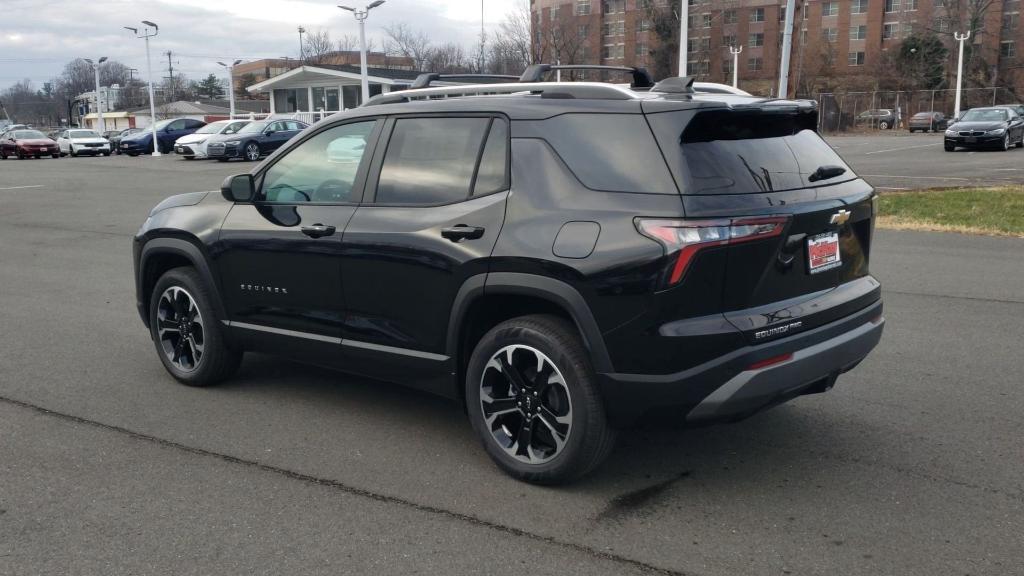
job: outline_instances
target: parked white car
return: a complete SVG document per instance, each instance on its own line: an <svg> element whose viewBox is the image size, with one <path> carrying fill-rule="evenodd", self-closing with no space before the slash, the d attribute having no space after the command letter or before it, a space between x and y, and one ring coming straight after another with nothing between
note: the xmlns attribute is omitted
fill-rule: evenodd
<svg viewBox="0 0 1024 576"><path fill-rule="evenodd" d="M209 139L213 136L234 134L251 121L248 120L225 120L208 123L191 134L179 138L175 143L174 148L176 153L189 160L207 158L207 146Z"/></svg>
<svg viewBox="0 0 1024 576"><path fill-rule="evenodd" d="M61 156L69 155L74 156L85 154L110 156L111 150L109 141L93 130L85 129L70 129L62 131L56 140L58 144Z"/></svg>

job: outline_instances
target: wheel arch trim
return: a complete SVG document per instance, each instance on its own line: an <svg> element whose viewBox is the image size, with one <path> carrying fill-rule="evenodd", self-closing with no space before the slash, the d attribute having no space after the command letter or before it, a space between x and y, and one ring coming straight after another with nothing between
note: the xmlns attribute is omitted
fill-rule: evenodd
<svg viewBox="0 0 1024 576"><path fill-rule="evenodd" d="M143 246L140 254L138 271L136 277L140 314L146 326L149 327L149 316L148 312L150 295L144 294L145 286L144 284L148 269L152 262L154 256L165 255L174 255L183 257L189 261L209 287L212 298L212 305L219 318L226 318L226 312L221 299L220 286L201 249L193 243L185 239L168 237L150 239Z"/></svg>
<svg viewBox="0 0 1024 576"><path fill-rule="evenodd" d="M599 327L582 295L571 285L553 278L533 274L509 272L480 273L469 278L463 283L454 300L450 316L446 344L450 358L458 358L459 343L466 314L473 302L486 295L522 295L546 300L566 310L575 324L590 355L595 371L602 373L613 373L614 369Z"/></svg>

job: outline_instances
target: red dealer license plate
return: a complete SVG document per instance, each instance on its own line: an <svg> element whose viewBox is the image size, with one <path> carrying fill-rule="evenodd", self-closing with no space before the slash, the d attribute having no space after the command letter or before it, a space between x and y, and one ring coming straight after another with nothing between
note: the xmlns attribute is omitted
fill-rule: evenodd
<svg viewBox="0 0 1024 576"><path fill-rule="evenodd" d="M841 259L839 247L838 232L829 232L811 237L808 240L809 273L814 274L835 268L841 266Z"/></svg>

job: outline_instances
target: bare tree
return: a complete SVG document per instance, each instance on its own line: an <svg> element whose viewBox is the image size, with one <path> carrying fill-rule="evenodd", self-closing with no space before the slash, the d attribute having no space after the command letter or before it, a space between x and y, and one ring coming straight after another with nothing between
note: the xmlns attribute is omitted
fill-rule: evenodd
<svg viewBox="0 0 1024 576"><path fill-rule="evenodd" d="M520 74L532 61L531 56L530 13L526 4L519 4L514 11L507 14L497 31L492 34L488 47L489 55L488 59L490 72L500 74Z"/></svg>
<svg viewBox="0 0 1024 576"><path fill-rule="evenodd" d="M430 48L427 59L427 69L433 72L444 73L464 73L472 71L472 64L463 47L453 42L450 42Z"/></svg>
<svg viewBox="0 0 1024 576"><path fill-rule="evenodd" d="M334 48L334 44L331 38L328 30L322 28L315 31L307 32L303 44L306 63L315 64L319 64L324 63L326 57Z"/></svg>
<svg viewBox="0 0 1024 576"><path fill-rule="evenodd" d="M384 44L384 49L387 54L395 56L404 56L412 59L414 68L422 70L426 68L431 57L432 43L423 31L414 30L404 23L393 23L383 28L387 38Z"/></svg>
<svg viewBox="0 0 1024 576"><path fill-rule="evenodd" d="M359 50L360 47L358 38L354 35L348 34L344 34L337 42L337 49L341 52L353 52Z"/></svg>

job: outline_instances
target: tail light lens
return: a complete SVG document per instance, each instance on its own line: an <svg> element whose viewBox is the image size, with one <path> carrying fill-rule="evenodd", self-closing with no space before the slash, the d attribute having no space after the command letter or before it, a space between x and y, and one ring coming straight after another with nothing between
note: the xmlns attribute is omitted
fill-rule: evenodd
<svg viewBox="0 0 1024 576"><path fill-rule="evenodd" d="M772 216L721 220L695 220L637 219L636 224L640 233L662 244L668 256L676 255L668 275L667 283L670 287L680 282L693 259L700 250L714 246L721 246L776 237L781 235L788 221L788 216Z"/></svg>

